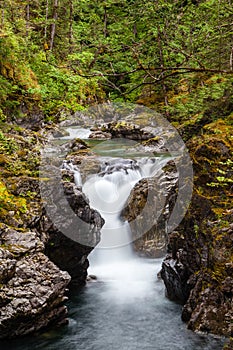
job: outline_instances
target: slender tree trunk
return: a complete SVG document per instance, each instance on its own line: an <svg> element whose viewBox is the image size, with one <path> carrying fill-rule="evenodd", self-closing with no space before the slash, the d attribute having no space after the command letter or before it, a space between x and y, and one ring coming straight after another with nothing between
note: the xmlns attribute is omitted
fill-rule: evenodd
<svg viewBox="0 0 233 350"><path fill-rule="evenodd" d="M51 26L51 34L50 45L50 49L52 52L54 45L54 41L56 30L56 24L58 16L58 0L54 0L53 11L53 22Z"/></svg>
<svg viewBox="0 0 233 350"><path fill-rule="evenodd" d="M107 35L107 9L105 5L104 10L104 36L106 39Z"/></svg>
<svg viewBox="0 0 233 350"><path fill-rule="evenodd" d="M222 39L222 28L221 23L222 25L220 14L220 6L221 0L219 0L218 3L218 29L219 33L218 48L218 69L221 70L222 66L222 58L221 56L223 47L221 46L223 46Z"/></svg>
<svg viewBox="0 0 233 350"><path fill-rule="evenodd" d="M136 40L137 36L137 26L135 21L134 23L133 30L134 37Z"/></svg>
<svg viewBox="0 0 233 350"><path fill-rule="evenodd" d="M45 43L47 40L47 28L48 18L49 4L49 0L46 1L45 17L45 22L44 35Z"/></svg>
<svg viewBox="0 0 233 350"><path fill-rule="evenodd" d="M4 10L2 7L1 12L1 28L5 27L4 26L4 22L5 18Z"/></svg>
<svg viewBox="0 0 233 350"><path fill-rule="evenodd" d="M30 35L29 34L29 32L30 22L29 24L30 20L30 6L29 2L26 6L26 36Z"/></svg>
<svg viewBox="0 0 233 350"><path fill-rule="evenodd" d="M230 69L232 72L233 68L233 47L231 48L230 59Z"/></svg>
<svg viewBox="0 0 233 350"><path fill-rule="evenodd" d="M158 35L157 40L158 38L158 43L160 59L160 65L163 69L164 67L164 59L162 43L161 39L161 35L160 28L158 28ZM162 82L162 86L164 97L164 103L167 108L168 105L168 100L167 93L167 89L165 84L163 80ZM162 70L161 75L161 79L164 75L164 72Z"/></svg>
<svg viewBox="0 0 233 350"><path fill-rule="evenodd" d="M73 6L73 2L74 1L70 0L70 9L69 24L69 36L70 52L74 51L73 50L73 8L74 10Z"/></svg>

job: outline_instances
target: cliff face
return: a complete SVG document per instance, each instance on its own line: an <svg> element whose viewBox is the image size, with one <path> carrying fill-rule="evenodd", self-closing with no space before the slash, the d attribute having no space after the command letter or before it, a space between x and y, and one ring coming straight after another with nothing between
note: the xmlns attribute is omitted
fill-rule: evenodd
<svg viewBox="0 0 233 350"><path fill-rule="evenodd" d="M221 122L205 128L210 131L204 135L192 138L188 144L193 162L195 174L194 183L194 192L190 207L184 219L175 232L169 236L168 253L163 263L161 274L166 286L168 297L184 304L182 319L188 323L188 328L194 330L208 332L220 335L232 336L233 334L233 240L232 181L232 137L232 127Z"/></svg>
<svg viewBox="0 0 233 350"><path fill-rule="evenodd" d="M233 210L229 211L219 220L211 218L211 212L206 208L206 204L204 199L196 196L193 202L188 216L183 224L183 232L179 229L169 237L169 252L164 261L162 267L161 275L165 283L168 297L184 304L182 315L182 319L188 323L188 328L195 330L228 336L232 336L233 332L232 324L233 312L232 304L233 290L233 266L231 258L232 254L233 238L233 227L232 223L233 215ZM190 225L191 220L195 220L195 226L199 221L199 225L194 233ZM200 221L203 213L205 214L204 223ZM198 201L199 213L195 205L195 200Z"/></svg>

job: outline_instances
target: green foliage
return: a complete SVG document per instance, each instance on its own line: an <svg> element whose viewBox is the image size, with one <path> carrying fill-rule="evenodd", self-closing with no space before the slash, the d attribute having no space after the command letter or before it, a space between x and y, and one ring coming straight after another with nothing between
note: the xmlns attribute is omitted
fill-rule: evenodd
<svg viewBox="0 0 233 350"><path fill-rule="evenodd" d="M0 119L5 120L4 116L17 115L16 111L26 105L29 114L34 105L39 105L49 120L61 110L74 112L86 105L101 101L106 98L118 101L136 101L153 107L169 116L174 122L179 122L179 118L189 118L199 113L205 103L214 108L225 95L228 88L232 89L232 76L211 73L211 70L220 71L231 70L230 63L232 27L232 11L228 1L207 0L201 1L147 1L107 0L101 2L97 0L66 0L58 2L58 7L54 8L54 2L37 1L33 2L7 0L1 8L2 18L0 24L0 58L1 62L0 89ZM233 108L231 104L224 109L225 116ZM210 73L199 73L201 69Z"/></svg>
<svg viewBox="0 0 233 350"><path fill-rule="evenodd" d="M233 162L231 159L227 159L227 161L223 162L219 162L223 169L217 168L217 172L216 181L209 183L207 183L207 186L214 187L218 188L219 187L233 186L233 178L232 180L233 172Z"/></svg>
<svg viewBox="0 0 233 350"><path fill-rule="evenodd" d="M6 213L6 211L15 211L19 214L20 213L26 213L27 209L26 201L25 199L21 197L17 197L9 193L5 185L1 180L0 183L0 217L4 216Z"/></svg>
<svg viewBox="0 0 233 350"><path fill-rule="evenodd" d="M16 151L18 150L18 146L14 139L10 138L6 136L0 131L0 153L5 154L12 154Z"/></svg>

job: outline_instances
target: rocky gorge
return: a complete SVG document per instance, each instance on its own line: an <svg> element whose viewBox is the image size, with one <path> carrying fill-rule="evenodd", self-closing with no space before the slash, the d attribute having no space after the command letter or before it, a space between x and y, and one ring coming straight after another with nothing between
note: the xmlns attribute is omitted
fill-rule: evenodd
<svg viewBox="0 0 233 350"><path fill-rule="evenodd" d="M0 333L2 338L28 334L52 325L66 323L67 311L64 303L71 283L77 287L85 284L88 265L88 255L100 239L100 230L104 223L98 212L90 208L87 198L75 184L73 171L60 168L59 162L51 166L53 186L46 186L44 190L53 189L48 195L56 205L50 210L57 225L51 222L41 201L37 174L33 173L38 165L33 163L25 177L25 169L32 160L32 152L38 157L38 146L47 141L37 131L29 132L21 129L14 131L13 143L17 150L16 154L10 151L1 160L2 177L1 181L5 197L9 195L15 196L11 207L1 206L1 282L1 324ZM191 140L189 144L195 172L194 183L194 191L190 207L185 217L176 230L166 236L166 225L176 199L179 179L175 163L171 160L164 165L163 172L148 180L142 179L133 188L122 214L132 227L135 223L135 218L139 216L139 227L152 216L162 199L155 195L163 188L162 196L166 198L164 208L159 218L141 238L134 237L134 248L140 255L152 257L163 256L167 253L162 265L161 276L165 283L168 297L183 304L182 319L187 322L190 329L230 337L232 336L232 214L229 197L230 186L222 188L223 200L215 198L215 207L211 196L212 192L218 193L218 188L205 185L213 182L210 170L217 166L208 160L217 158L216 162L227 162L231 153L231 139L226 135L226 141L220 141L209 131L209 144L207 153L199 139ZM146 129L124 122L122 123L109 123L95 128L90 139L128 138L140 143L137 147L154 152L166 152L165 140L150 129ZM87 174L94 169L98 172L102 171L90 150L80 139L68 144L69 153L66 159L79 166L92 161L91 169L87 169ZM66 207L64 200L68 202L70 206L79 218L90 225L88 231L83 227L73 227L69 212L65 214L65 222L58 207ZM84 230L89 246L77 243ZM145 212L143 211L149 190L152 195ZM33 150L25 154L21 152L33 144ZM71 239L63 234L63 230L69 230ZM16 168L9 168L14 156Z"/></svg>

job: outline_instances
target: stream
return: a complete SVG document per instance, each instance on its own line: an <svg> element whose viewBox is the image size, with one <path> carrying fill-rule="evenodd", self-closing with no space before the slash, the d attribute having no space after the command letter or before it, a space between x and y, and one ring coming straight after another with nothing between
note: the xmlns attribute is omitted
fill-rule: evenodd
<svg viewBox="0 0 233 350"><path fill-rule="evenodd" d="M129 159L124 160L110 157L102 157L102 174L89 176L82 185L84 193L88 196L91 206L97 209L105 219L105 224L101 232L101 241L89 256L90 266L88 273L94 275L98 278L92 280L80 291L72 291L72 295L67 304L69 311L69 324L59 329L48 331L39 335L10 341L0 342L0 350L7 350L11 349L20 350L38 349L53 350L57 349L70 350L190 350L222 350L223 341L211 336L196 334L188 330L181 320L181 310L182 306L168 300L165 296L165 290L163 282L157 277L161 267L162 259L147 259L137 257L130 246L131 234L129 225L120 218L120 213L131 190L136 182L141 178L154 175L164 165L164 158L152 160L140 158L136 163ZM85 138L88 134L82 129L80 135L77 129L72 129L72 138L81 136ZM81 176L77 170L75 176L77 185L81 185Z"/></svg>

